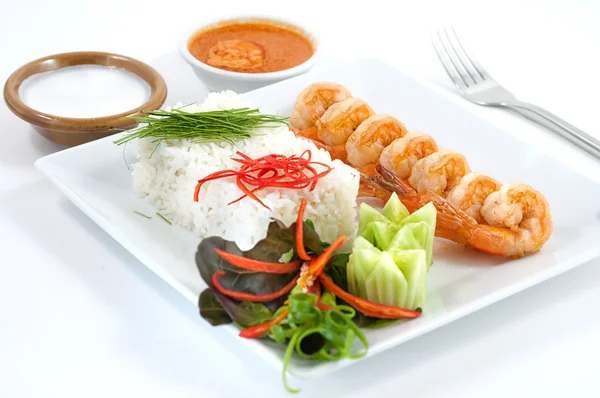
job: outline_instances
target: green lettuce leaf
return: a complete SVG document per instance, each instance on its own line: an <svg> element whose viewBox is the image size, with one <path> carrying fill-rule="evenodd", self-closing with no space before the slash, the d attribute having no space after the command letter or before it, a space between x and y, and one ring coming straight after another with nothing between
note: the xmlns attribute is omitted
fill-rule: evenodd
<svg viewBox="0 0 600 398"><path fill-rule="evenodd" d="M294 256L295 252L295 250L294 249L290 249L290 250L282 255L278 261L280 263L286 263L291 262Z"/></svg>

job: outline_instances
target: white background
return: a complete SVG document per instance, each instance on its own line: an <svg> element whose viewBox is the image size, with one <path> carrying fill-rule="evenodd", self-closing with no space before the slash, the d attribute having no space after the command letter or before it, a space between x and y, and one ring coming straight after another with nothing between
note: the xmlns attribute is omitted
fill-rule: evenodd
<svg viewBox="0 0 600 398"><path fill-rule="evenodd" d="M278 370L270 367L201 319L193 306L142 265L51 187L31 165L37 158L61 149L35 134L29 125L17 118L2 103L0 117L0 397L285 397ZM373 1L354 2L296 1L113 1L0 1L1 77L4 82L11 72L28 61L53 53L81 50L101 50L129 55L153 65L165 78L169 88L168 102L201 100L207 92L176 52L180 31L206 18L232 12L263 12L296 18L318 29L327 57L336 59L373 55L452 89L429 44L428 31L451 21L490 72L521 98L546 107L600 138L598 122L600 8L595 1ZM397 348L346 368L322 380L291 381L303 389L301 396L454 397L600 397L599 365L600 349L600 261L596 260ZM572 148L563 150L564 141L504 111L480 108L480 112L504 127L546 139L536 141L559 156L569 156L584 170L598 165ZM493 151L493 144L482 140L481 151ZM502 154L505 162L516 161L507 154Z"/></svg>

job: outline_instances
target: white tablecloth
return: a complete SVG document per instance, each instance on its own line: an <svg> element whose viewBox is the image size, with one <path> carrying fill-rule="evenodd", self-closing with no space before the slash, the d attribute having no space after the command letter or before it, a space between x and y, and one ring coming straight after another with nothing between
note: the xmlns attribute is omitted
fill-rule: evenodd
<svg viewBox="0 0 600 398"><path fill-rule="evenodd" d="M38 136L31 128L0 104L0 397L285 397L279 373L217 329L208 327L194 308L52 188L32 166L35 160L60 148ZM88 2L69 0L11 2L0 0L0 36L2 40L0 75L3 82L13 70L33 59L55 53L79 50L101 50L129 55L153 65L168 81L168 102L201 100L207 92L176 52L180 31L206 18L229 12L266 12L310 23L320 32L326 58L344 59L372 54L452 89L429 43L428 30L451 21L490 72L520 97L548 108L598 137L598 93L600 89L598 49L600 8L594 0L548 1L364 1L359 3L314 1L186 1L174 2L111 0ZM305 397L532 397L600 397L597 359L600 355L600 261L596 260L401 346L318 380L291 382L302 387ZM477 110L507 128L517 128L558 156L565 156L581 170L590 170L598 164L546 131L504 111L481 108Z"/></svg>

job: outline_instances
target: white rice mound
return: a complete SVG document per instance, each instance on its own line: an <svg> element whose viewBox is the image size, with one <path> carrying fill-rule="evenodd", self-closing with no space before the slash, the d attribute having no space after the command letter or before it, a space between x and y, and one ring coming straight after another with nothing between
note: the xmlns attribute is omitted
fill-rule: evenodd
<svg viewBox="0 0 600 398"><path fill-rule="evenodd" d="M137 139L137 159L132 172L134 190L147 198L159 212L173 222L195 232L199 238L218 236L235 243L243 250L250 250L258 242L266 237L268 226L272 219L281 220L287 227L296 220L301 198L307 198L305 217L313 220L316 230L323 241L332 242L343 234L351 241L357 230L356 209L360 175L357 171L338 160L332 161L329 153L316 147L313 143L297 137L285 126L257 130L260 135L237 142L233 145L226 143L195 144L188 140L171 140L162 142L157 149L150 139ZM233 177L220 179L205 183L200 191L198 203L192 200L197 181L214 172L226 169L239 169L240 164L230 159L239 151L255 159L270 154L282 154L288 156L301 153L307 149L312 152L312 160L330 165L333 169L329 174L319 180L314 191L271 188L260 190L256 194L271 210L267 209L254 200L247 197L237 203L228 205L232 201L243 195ZM210 94L203 103L189 105L182 109L192 112L207 111L253 106L243 102L239 95L231 91ZM318 171L323 169L317 166Z"/></svg>

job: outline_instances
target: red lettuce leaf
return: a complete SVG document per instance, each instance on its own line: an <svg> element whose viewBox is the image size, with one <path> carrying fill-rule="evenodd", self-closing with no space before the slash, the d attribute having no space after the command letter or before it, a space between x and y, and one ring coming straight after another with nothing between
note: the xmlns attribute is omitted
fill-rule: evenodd
<svg viewBox="0 0 600 398"><path fill-rule="evenodd" d="M203 239L198 246L195 258L198 269L202 278L209 287L213 288L212 281L213 274L218 271L224 271L225 275L218 280L222 286L229 290L257 295L268 294L281 289L293 279L296 273L282 274L270 274L246 270L236 266L223 259L215 252L217 248L232 254L257 260L276 263L286 253L295 248L295 223L287 228L277 220L270 223L266 238L257 243L253 249L243 252L234 242L228 241L220 237L211 237ZM304 243L307 250L318 255L322 253L321 241L317 233L304 222ZM286 298L285 296L278 299L262 303L273 312L282 305ZM224 307L230 304L222 300L221 294L215 295ZM239 304L239 302L228 298L228 300ZM230 307L229 316L233 312Z"/></svg>

